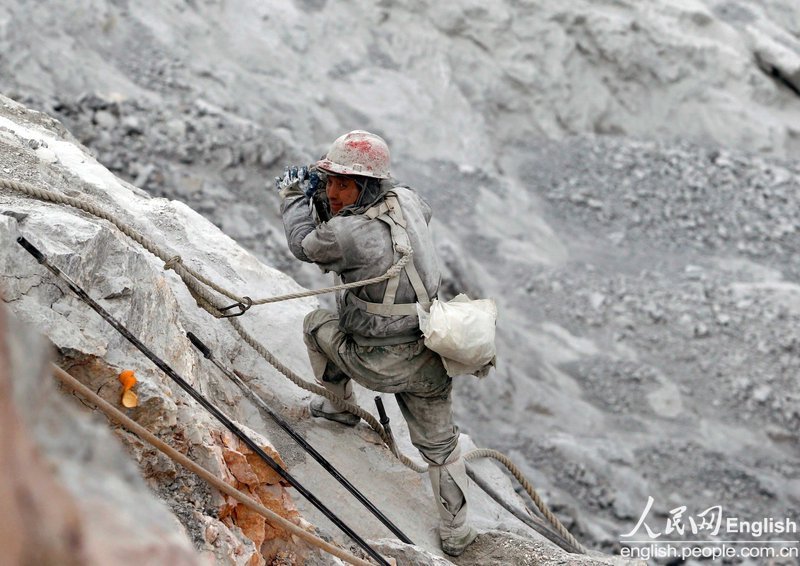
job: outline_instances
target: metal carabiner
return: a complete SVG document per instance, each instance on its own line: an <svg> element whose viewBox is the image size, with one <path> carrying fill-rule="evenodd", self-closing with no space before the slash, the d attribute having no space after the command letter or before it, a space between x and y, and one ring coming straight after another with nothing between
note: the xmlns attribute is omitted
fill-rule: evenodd
<svg viewBox="0 0 800 566"><path fill-rule="evenodd" d="M236 317L240 316L244 314L252 307L253 303L252 299L246 296L242 299L246 302L238 302L223 308L218 308L219 312L223 313L234 308L238 308L240 312L229 314L222 314L219 318L229 318Z"/></svg>

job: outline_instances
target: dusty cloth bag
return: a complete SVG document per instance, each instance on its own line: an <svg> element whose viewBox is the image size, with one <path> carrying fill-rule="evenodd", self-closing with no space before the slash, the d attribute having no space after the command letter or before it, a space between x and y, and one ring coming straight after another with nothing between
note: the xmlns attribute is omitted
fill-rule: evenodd
<svg viewBox="0 0 800 566"><path fill-rule="evenodd" d="M472 300L464 294L460 294L448 302L442 302L436 299L432 303L428 312L421 305L417 304L418 317L426 346L440 355L449 376L471 374L480 377L485 377L496 362L495 336L497 309L493 299Z"/></svg>

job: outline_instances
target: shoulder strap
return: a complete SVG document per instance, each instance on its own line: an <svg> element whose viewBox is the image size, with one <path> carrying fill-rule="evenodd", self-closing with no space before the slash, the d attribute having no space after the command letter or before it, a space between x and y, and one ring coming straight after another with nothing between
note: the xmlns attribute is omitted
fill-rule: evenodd
<svg viewBox="0 0 800 566"><path fill-rule="evenodd" d="M395 193L389 191L381 204L375 206L365 211L364 215L372 219L377 219L387 224L390 229L393 244L395 251L400 247L413 249L411 242L406 229L407 224L403 215L399 202ZM359 298L353 292L349 293L355 304L367 312L389 316L417 314L415 303L395 304L396 296L400 281L400 274L388 280L382 303L372 303ZM430 307L430 298L414 263L413 253L411 259L405 266L404 270L415 292L418 302L426 308Z"/></svg>

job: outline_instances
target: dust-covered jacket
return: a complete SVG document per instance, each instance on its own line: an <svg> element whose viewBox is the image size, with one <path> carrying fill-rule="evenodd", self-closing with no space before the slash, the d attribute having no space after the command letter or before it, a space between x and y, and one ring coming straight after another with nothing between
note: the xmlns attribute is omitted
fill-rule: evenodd
<svg viewBox="0 0 800 566"><path fill-rule="evenodd" d="M394 249L389 226L381 220L369 218L363 214L370 208L381 204L389 190L396 195L407 224L406 229L413 248L412 259L431 300L437 296L441 276L439 259L434 248L428 225L431 218L431 208L413 189L385 180L372 190L363 190L355 204L344 208L328 221L317 224L306 197L301 193L289 194L282 204L281 209L287 241L291 251L299 260L315 263L326 272L335 272L346 283L373 278L384 274L401 256ZM393 342L416 339L421 336L417 315L387 316L367 313L350 298L351 292L364 301L382 303L387 281L378 283L345 291L337 296L340 328L359 342L365 343L372 339L386 338ZM404 269L401 275L395 304L415 303L417 298Z"/></svg>

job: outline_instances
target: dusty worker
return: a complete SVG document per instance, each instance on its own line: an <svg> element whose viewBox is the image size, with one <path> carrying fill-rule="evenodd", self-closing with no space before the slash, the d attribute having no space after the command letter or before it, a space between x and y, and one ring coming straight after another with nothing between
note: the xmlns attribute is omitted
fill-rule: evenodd
<svg viewBox="0 0 800 566"><path fill-rule="evenodd" d="M295 169L278 181L283 200L281 210L288 244L293 254L302 261L315 263L325 271L337 274L344 283L366 280L383 274L402 257L400 251L412 249L411 258L399 275L387 281L350 289L337 296L337 312L321 309L310 312L304 320L304 336L316 381L340 398L353 402L351 379L370 390L394 394L410 431L411 441L429 465L429 474L439 514L442 549L450 555L460 555L477 534L467 521L467 475L458 447L459 431L453 420L451 404L452 383L438 355L424 346L415 304L429 305L436 296L440 282L440 267L428 226L432 210L414 190L395 182L390 176L390 155L387 143L379 136L358 129L336 139L323 159L312 166L311 179ZM311 414L353 427L361 420L337 404L319 396L311 401Z"/></svg>

